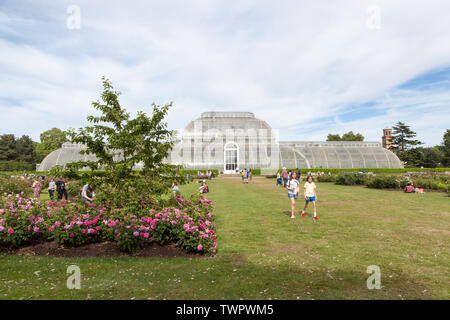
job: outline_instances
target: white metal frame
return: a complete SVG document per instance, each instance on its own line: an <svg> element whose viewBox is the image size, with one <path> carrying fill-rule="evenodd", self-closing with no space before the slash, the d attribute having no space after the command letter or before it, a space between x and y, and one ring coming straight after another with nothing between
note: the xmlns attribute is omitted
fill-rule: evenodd
<svg viewBox="0 0 450 320"><path fill-rule="evenodd" d="M236 173L236 169L239 169L239 147L237 143L232 141L231 142L227 142L224 146L224 171L222 171L226 174L229 174ZM234 151L236 155L236 165L235 169L229 170L227 170L227 163L228 165L227 158L227 150L228 152L232 152Z"/></svg>

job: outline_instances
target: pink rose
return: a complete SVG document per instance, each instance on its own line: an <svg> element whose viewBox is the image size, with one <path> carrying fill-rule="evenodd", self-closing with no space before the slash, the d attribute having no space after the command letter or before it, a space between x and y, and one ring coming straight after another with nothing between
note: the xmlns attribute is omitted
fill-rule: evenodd
<svg viewBox="0 0 450 320"><path fill-rule="evenodd" d="M14 233L14 229L10 228L8 230L8 234L13 234Z"/></svg>
<svg viewBox="0 0 450 320"><path fill-rule="evenodd" d="M75 236L74 233L72 233L69 235L71 239L72 238Z"/></svg>
<svg viewBox="0 0 450 320"><path fill-rule="evenodd" d="M139 237L139 233L140 232L137 231L133 232L133 236L137 237L138 235Z"/></svg>
<svg viewBox="0 0 450 320"><path fill-rule="evenodd" d="M197 247L198 252L199 251L202 251L203 247L200 243Z"/></svg>
<svg viewBox="0 0 450 320"><path fill-rule="evenodd" d="M82 229L81 232L83 234L87 233L86 232L86 229Z"/></svg>

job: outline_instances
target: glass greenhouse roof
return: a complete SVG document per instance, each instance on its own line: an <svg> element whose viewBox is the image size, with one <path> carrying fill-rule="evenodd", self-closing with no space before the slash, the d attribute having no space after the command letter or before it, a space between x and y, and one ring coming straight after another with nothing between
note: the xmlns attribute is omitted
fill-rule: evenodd
<svg viewBox="0 0 450 320"><path fill-rule="evenodd" d="M292 168L402 168L403 164L394 153L382 147L381 143L377 142L351 141L336 142L318 141L278 141L272 129L268 123L255 117L254 113L246 112L203 112L199 118L191 121L185 128L166 162L183 165L188 169L216 169L225 171L229 168L245 168L278 169L283 167ZM88 160L95 161L95 156L78 154L86 147L77 144L65 143L62 148L52 152L38 166L37 171L47 171L57 165L63 166L72 161ZM229 148L231 142L233 148Z"/></svg>

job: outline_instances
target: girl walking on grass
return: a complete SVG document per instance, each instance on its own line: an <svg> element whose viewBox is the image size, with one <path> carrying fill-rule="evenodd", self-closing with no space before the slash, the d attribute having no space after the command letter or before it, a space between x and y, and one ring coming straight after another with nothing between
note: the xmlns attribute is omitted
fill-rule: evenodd
<svg viewBox="0 0 450 320"><path fill-rule="evenodd" d="M290 179L287 183L286 187L288 190L288 196L291 201L291 218L294 219L295 217L295 213L296 199L298 198L299 186L299 181L297 180L297 176L295 172L294 171L291 175Z"/></svg>
<svg viewBox="0 0 450 320"><path fill-rule="evenodd" d="M313 205L314 211L314 215L313 219L318 220L319 220L316 213L316 203L317 199L316 186L311 175L309 175L306 182L304 186L304 195L306 202L301 214L302 217L305 217L305 211L310 201Z"/></svg>

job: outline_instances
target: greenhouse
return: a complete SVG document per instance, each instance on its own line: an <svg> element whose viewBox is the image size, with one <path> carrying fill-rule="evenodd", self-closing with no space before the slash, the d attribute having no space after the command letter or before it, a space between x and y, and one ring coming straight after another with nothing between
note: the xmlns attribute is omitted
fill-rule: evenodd
<svg viewBox="0 0 450 320"><path fill-rule="evenodd" d="M381 143L377 142L352 141L334 142L294 141L278 141L277 135L268 123L263 120L257 119L253 113L247 112L203 112L200 117L190 122L180 134L166 162L181 165L185 168L198 170L215 169L225 173L233 173L240 169L247 168L261 169L298 168L403 168L402 163L394 153L382 147ZM71 161L88 160L95 160L95 156L78 154L86 147L81 145L66 143L61 148L49 154L38 167L38 171L47 171L56 165L64 166Z"/></svg>

